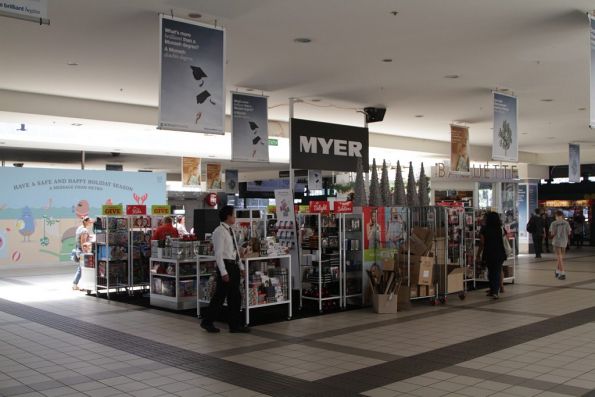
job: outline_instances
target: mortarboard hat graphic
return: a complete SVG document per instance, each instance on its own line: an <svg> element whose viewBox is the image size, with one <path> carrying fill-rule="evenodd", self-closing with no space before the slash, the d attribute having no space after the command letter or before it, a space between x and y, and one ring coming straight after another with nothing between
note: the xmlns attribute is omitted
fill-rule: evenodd
<svg viewBox="0 0 595 397"><path fill-rule="evenodd" d="M200 82L200 86L201 88L204 84L203 78L208 77L204 71L199 67L190 65L192 66L189 67L191 67L194 79Z"/></svg>
<svg viewBox="0 0 595 397"><path fill-rule="evenodd" d="M196 100L197 100L197 104L202 104L212 95L207 91L206 90L201 93L197 95Z"/></svg>
<svg viewBox="0 0 595 397"><path fill-rule="evenodd" d="M261 140L260 136L256 136L253 140L253 145L255 145Z"/></svg>
<svg viewBox="0 0 595 397"><path fill-rule="evenodd" d="M257 124L255 122L251 121L249 122L250 126L250 129L253 130L257 129L259 128Z"/></svg>

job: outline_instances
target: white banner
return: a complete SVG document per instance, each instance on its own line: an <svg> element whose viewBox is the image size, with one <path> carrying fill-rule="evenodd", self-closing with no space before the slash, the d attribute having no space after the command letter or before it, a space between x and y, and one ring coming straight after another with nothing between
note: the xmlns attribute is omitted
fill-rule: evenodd
<svg viewBox="0 0 595 397"><path fill-rule="evenodd" d="M321 170L308 170L308 189L310 192L315 191L319 191L323 189L322 173Z"/></svg>
<svg viewBox="0 0 595 397"><path fill-rule="evenodd" d="M510 162L518 162L518 131L517 124L518 106L516 97L495 92L494 91L493 96L494 115L493 118L493 134L492 159L495 160Z"/></svg>
<svg viewBox="0 0 595 397"><path fill-rule="evenodd" d="M225 103L224 80L225 52L225 35L222 29L172 18L162 15L160 19L160 44L161 78L158 127L162 129L198 132L223 135L225 131Z"/></svg>
<svg viewBox="0 0 595 397"><path fill-rule="evenodd" d="M580 146L577 144L569 144L569 182L574 183L580 183L581 179L581 175L580 152Z"/></svg>
<svg viewBox="0 0 595 397"><path fill-rule="evenodd" d="M589 15L590 29L590 113L589 128L595 128L595 18L591 15Z"/></svg>
<svg viewBox="0 0 595 397"><path fill-rule="evenodd" d="M268 102L267 97L233 92L231 93L232 109L232 160L237 161L244 161L265 162L269 162L268 137Z"/></svg>
<svg viewBox="0 0 595 397"><path fill-rule="evenodd" d="M48 13L47 0L2 0L0 3L0 15L36 22L41 23L49 24Z"/></svg>

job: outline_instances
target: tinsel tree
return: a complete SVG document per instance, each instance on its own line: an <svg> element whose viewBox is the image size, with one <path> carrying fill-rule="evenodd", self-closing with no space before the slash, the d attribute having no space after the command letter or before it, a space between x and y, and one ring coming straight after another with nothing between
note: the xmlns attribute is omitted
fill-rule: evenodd
<svg viewBox="0 0 595 397"><path fill-rule="evenodd" d="M363 167L361 158L357 158L357 165L355 185L354 192L354 206L367 206L367 200L364 182Z"/></svg>
<svg viewBox="0 0 595 397"><path fill-rule="evenodd" d="M378 176L375 159L373 159L371 179L370 182L370 188L369 198L368 202L370 206L375 207L382 206L382 201Z"/></svg>
<svg viewBox="0 0 595 397"><path fill-rule="evenodd" d="M429 206L429 187L428 178L425 174L424 166L422 161L420 174L419 179L419 186L418 190L419 198L419 204L421 207L425 207Z"/></svg>
<svg viewBox="0 0 595 397"><path fill-rule="evenodd" d="M393 205L398 206L406 206L406 198L405 187L402 174L402 170L400 165L400 161L397 162L397 167L395 179L394 195L393 199Z"/></svg>
<svg viewBox="0 0 595 397"><path fill-rule="evenodd" d="M389 181L387 163L386 165L386 160L383 160L383 163L381 172L380 189L382 201L382 206L392 206L391 199Z"/></svg>
<svg viewBox="0 0 595 397"><path fill-rule="evenodd" d="M407 205L410 207L415 207L419 206L419 198L416 189L416 183L413 170L412 161L409 164L409 170L407 188Z"/></svg>

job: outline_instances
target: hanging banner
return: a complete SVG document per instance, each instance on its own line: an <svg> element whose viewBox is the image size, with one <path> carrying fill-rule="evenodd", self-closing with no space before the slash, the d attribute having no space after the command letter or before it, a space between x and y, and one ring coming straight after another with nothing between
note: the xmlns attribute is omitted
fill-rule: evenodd
<svg viewBox="0 0 595 397"><path fill-rule="evenodd" d="M146 205L127 205L126 208L126 215L134 216L135 215L145 215L147 214Z"/></svg>
<svg viewBox="0 0 595 397"><path fill-rule="evenodd" d="M215 163L207 163L206 167L207 171L207 189L212 190L222 190L222 183L221 176L222 168L221 164Z"/></svg>
<svg viewBox="0 0 595 397"><path fill-rule="evenodd" d="M322 190L323 188L322 178L322 174L320 170L308 170L308 187L309 191L313 191Z"/></svg>
<svg viewBox="0 0 595 397"><path fill-rule="evenodd" d="M462 174L469 174L470 170L469 145L469 131L468 127L455 125L451 125L451 172Z"/></svg>
<svg viewBox="0 0 595 397"><path fill-rule="evenodd" d="M200 186L201 178L201 159L192 157L182 157L182 182L183 186L196 187Z"/></svg>
<svg viewBox="0 0 595 397"><path fill-rule="evenodd" d="M569 183L581 183L581 175L580 152L580 145L576 144L569 144Z"/></svg>
<svg viewBox="0 0 595 397"><path fill-rule="evenodd" d="M225 173L225 192L231 194L235 194L239 193L239 185L238 170L226 170Z"/></svg>
<svg viewBox="0 0 595 397"><path fill-rule="evenodd" d="M353 201L334 201L333 204L333 209L334 213L353 213Z"/></svg>
<svg viewBox="0 0 595 397"><path fill-rule="evenodd" d="M225 131L225 102L224 81L225 49L224 30L189 21L184 21L160 15L160 44L161 78L158 128L163 129L206 133L223 135Z"/></svg>
<svg viewBox="0 0 595 397"><path fill-rule="evenodd" d="M47 0L4 0L0 2L0 16L5 16L35 22L42 24L49 24Z"/></svg>
<svg viewBox="0 0 595 397"><path fill-rule="evenodd" d="M291 121L291 166L295 169L314 169L355 172L357 168L357 159L361 158L365 173L369 168L368 160L369 138L368 129L366 128L296 119L294 117Z"/></svg>
<svg viewBox="0 0 595 397"><path fill-rule="evenodd" d="M240 93L236 92L231 92L232 104L232 160L237 161L244 161L265 162L269 162L268 139L268 97Z"/></svg>
<svg viewBox="0 0 595 397"><path fill-rule="evenodd" d="M519 222L519 238L526 242L529 236L526 230L526 226L529 221L530 216L528 212L528 184L519 184L518 187L517 203Z"/></svg>
<svg viewBox="0 0 595 397"><path fill-rule="evenodd" d="M518 138L517 121L518 109L517 98L509 95L493 92L493 104L494 108L493 125L492 159L501 161L514 162L518 162Z"/></svg>
<svg viewBox="0 0 595 397"><path fill-rule="evenodd" d="M328 214L330 211L330 204L328 201L316 200L314 201L310 201L309 204L309 212L312 213L321 213Z"/></svg>
<svg viewBox="0 0 595 397"><path fill-rule="evenodd" d="M595 18L591 15L589 15L590 29L590 113L589 128L595 128Z"/></svg>

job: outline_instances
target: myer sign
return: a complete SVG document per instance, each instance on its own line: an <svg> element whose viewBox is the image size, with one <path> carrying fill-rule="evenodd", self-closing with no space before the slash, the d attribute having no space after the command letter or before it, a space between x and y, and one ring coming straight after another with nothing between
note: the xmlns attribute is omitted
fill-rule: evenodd
<svg viewBox="0 0 595 397"><path fill-rule="evenodd" d="M292 168L313 169L356 172L358 157L362 160L364 171L368 171L368 154L369 144L367 128L350 126L296 119L291 119L291 140Z"/></svg>

